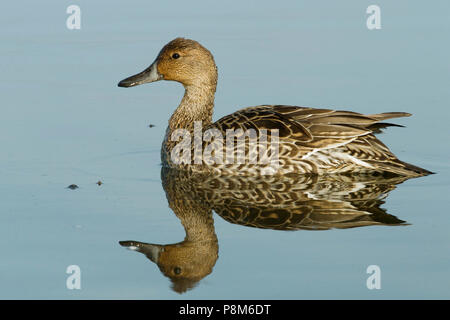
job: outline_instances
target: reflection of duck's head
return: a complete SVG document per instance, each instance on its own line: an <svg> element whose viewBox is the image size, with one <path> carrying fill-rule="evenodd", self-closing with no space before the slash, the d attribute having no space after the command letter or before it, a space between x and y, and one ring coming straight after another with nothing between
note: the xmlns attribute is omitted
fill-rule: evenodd
<svg viewBox="0 0 450 320"><path fill-rule="evenodd" d="M134 241L121 241L120 244L125 247L143 253L152 261L157 264L161 272L172 280L172 287L175 292L182 293L193 288L200 280L210 274L218 258L218 242L214 227L214 223L211 209L204 199L193 196L192 191L186 183L171 179L165 179L168 177L163 176L163 181L170 207L180 220L185 230L185 240L179 243L163 245L146 243Z"/></svg>
<svg viewBox="0 0 450 320"><path fill-rule="evenodd" d="M203 278L211 273L218 257L218 249L217 240L212 239L203 241L185 241L174 244L162 245L131 241L121 241L120 244L129 249L145 254L147 258L157 264L161 272L166 276L171 279L173 290L179 293L182 293L193 288Z"/></svg>

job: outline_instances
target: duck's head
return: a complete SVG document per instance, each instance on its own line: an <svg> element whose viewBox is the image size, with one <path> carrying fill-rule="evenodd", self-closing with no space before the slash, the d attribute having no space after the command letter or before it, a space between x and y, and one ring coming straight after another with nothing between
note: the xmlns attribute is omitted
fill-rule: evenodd
<svg viewBox="0 0 450 320"><path fill-rule="evenodd" d="M212 54L205 48L196 41L182 38L176 38L164 46L153 63L145 70L137 74L120 81L118 87L130 87L161 80L167 80L181 82L185 87L194 86L206 86L215 85L217 81L217 69Z"/></svg>

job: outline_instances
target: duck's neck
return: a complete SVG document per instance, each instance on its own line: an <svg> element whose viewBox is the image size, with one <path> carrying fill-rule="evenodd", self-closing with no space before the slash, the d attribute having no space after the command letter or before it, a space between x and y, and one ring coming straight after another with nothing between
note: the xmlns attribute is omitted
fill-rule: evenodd
<svg viewBox="0 0 450 320"><path fill-rule="evenodd" d="M200 208L199 211L190 212L190 216L184 217L178 216L181 220L181 222L185 230L186 235L184 241L193 242L213 241L217 242L217 236L215 232L214 223L211 209L201 210L205 208Z"/></svg>
<svg viewBox="0 0 450 320"><path fill-rule="evenodd" d="M186 235L184 241L185 242L217 241L217 237L214 226L214 223L211 206L202 199L194 198L190 191L187 192L182 189L176 188L172 190L166 189L166 194L169 202L169 206L180 220L185 230Z"/></svg>
<svg viewBox="0 0 450 320"><path fill-rule="evenodd" d="M175 129L185 129L189 131L193 131L195 121L202 121L202 127L204 127L212 122L212 118L214 103L214 97L216 89L216 81L206 84L185 86L185 93L181 102L169 121L169 136Z"/></svg>

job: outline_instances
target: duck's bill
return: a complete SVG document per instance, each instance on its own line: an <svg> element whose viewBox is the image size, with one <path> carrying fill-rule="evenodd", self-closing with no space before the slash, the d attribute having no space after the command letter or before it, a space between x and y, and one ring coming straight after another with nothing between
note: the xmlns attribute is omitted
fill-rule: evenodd
<svg viewBox="0 0 450 320"><path fill-rule="evenodd" d="M120 87L131 87L160 80L162 79L162 76L158 73L157 68L157 61L155 61L152 65L143 71L135 75L129 77L119 82L118 85Z"/></svg>
<svg viewBox="0 0 450 320"><path fill-rule="evenodd" d="M119 244L124 247L125 247L130 250L140 252L144 254L153 262L157 263L159 258L160 252L164 251L164 250L162 245L152 244L135 241L120 241Z"/></svg>

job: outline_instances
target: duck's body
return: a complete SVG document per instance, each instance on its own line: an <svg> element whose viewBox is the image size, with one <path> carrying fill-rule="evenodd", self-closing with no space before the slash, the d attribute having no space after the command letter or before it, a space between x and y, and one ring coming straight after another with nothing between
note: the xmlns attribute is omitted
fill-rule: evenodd
<svg viewBox="0 0 450 320"><path fill-rule="evenodd" d="M374 136L374 132L384 125L379 121L390 118L410 116L406 113L390 113L371 115L364 115L352 112L308 108L293 106L265 105L246 108L224 117L217 121L204 126L205 131L213 128L219 130L225 138L227 130L235 130L262 129L269 130L275 128L279 129L279 164L274 170L270 170L271 164L257 163L253 164L236 162L207 164L176 164L171 161L170 152L170 140L171 130L168 131L162 149L163 163L171 167L176 167L188 170L202 172L206 171L221 174L258 175L262 173L269 174L332 174L363 173L372 171L387 172L407 176L418 176L430 173L425 170L400 161L383 143ZM234 155L239 151L236 143L233 150ZM245 154L250 150L246 143ZM203 149L211 143L205 142ZM194 155L194 146L190 154Z"/></svg>
<svg viewBox="0 0 450 320"><path fill-rule="evenodd" d="M128 87L164 79L181 82L185 88L185 94L179 106L170 119L161 151L163 165L193 171L232 175L289 174L337 174L358 173L374 171L411 177L427 175L430 171L408 164L400 160L380 141L374 135L381 128L394 125L379 123L383 120L398 117L411 116L407 113L398 112L364 115L355 112L308 108L293 106L267 105L245 108L212 123L212 117L217 80L217 70L212 54L196 41L178 38L169 43L162 49L154 63L144 71L120 82L119 86ZM240 152L236 136L232 139L237 143L229 149L225 142L228 131L242 129L242 132L255 131L258 139L268 137L264 155L257 149L253 149L248 138L245 148L244 160L237 161ZM210 140L195 144L196 134L202 139L208 130L222 135L223 139L210 138ZM180 140L186 134L190 135L189 148L188 153L180 153ZM271 142L276 142L276 161L256 161L262 159L266 160L274 154L270 147ZM204 151L209 149L210 158L205 159ZM253 150L258 150L256 159L250 155ZM271 130L276 130L277 136L273 137ZM195 125L201 125L200 133ZM233 158L226 157L232 152Z"/></svg>

